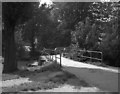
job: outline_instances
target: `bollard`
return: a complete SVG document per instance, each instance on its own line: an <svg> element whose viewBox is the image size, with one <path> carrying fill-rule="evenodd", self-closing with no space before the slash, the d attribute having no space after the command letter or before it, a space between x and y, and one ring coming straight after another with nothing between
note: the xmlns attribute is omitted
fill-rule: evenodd
<svg viewBox="0 0 120 94"><path fill-rule="evenodd" d="M53 60L53 54L52 56L52 62Z"/></svg>
<svg viewBox="0 0 120 94"><path fill-rule="evenodd" d="M101 51L101 63L103 63L103 55Z"/></svg>
<svg viewBox="0 0 120 94"><path fill-rule="evenodd" d="M92 63L92 52L90 52L90 60Z"/></svg>
<svg viewBox="0 0 120 94"><path fill-rule="evenodd" d="M55 62L57 58L56 59L56 54L55 57Z"/></svg>

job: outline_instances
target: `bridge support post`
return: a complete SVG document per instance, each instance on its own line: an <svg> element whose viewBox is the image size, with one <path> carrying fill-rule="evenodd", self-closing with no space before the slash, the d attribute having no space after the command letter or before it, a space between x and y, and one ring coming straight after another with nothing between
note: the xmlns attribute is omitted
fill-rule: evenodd
<svg viewBox="0 0 120 94"><path fill-rule="evenodd" d="M62 67L61 60L61 52L60 55L60 67Z"/></svg>
<svg viewBox="0 0 120 94"><path fill-rule="evenodd" d="M92 52L90 52L90 60L92 63Z"/></svg>
<svg viewBox="0 0 120 94"><path fill-rule="evenodd" d="M54 59L53 58L53 54L52 57L52 62Z"/></svg>
<svg viewBox="0 0 120 94"><path fill-rule="evenodd" d="M56 53L55 55L55 62L56 60Z"/></svg>

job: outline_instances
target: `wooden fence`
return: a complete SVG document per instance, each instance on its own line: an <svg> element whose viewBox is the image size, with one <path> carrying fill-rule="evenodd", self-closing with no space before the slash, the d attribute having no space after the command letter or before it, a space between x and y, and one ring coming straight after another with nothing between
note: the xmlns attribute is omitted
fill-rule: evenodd
<svg viewBox="0 0 120 94"><path fill-rule="evenodd" d="M94 51L86 50L82 50L79 49L77 50L76 51L78 55L80 60L81 58L80 57L85 58L86 58L90 59L91 63L93 60L97 60L102 62L103 60L103 53L99 51ZM53 49L55 50L51 49L45 49L43 50L47 53L49 58L53 61L55 60L56 61L59 59L60 61L60 66L62 66L61 62L62 62L61 58L63 55L64 54L69 54L67 51L67 49L63 47L61 47L57 48ZM51 55L52 52L54 55ZM57 56L58 54L59 56L60 57ZM55 59L54 58L55 56Z"/></svg>
<svg viewBox="0 0 120 94"><path fill-rule="evenodd" d="M89 58L92 63L92 60L97 60L102 62L103 61L103 53L99 51L90 51L90 50L78 50L78 53L83 53L81 54L81 57L84 57L84 58ZM89 55L85 55L85 53L88 53ZM97 54L95 55L95 54ZM99 56L97 57L97 56ZM99 54L99 55L98 55ZM100 57L100 58L99 58Z"/></svg>
<svg viewBox="0 0 120 94"><path fill-rule="evenodd" d="M78 50L75 50L75 53L76 51L79 57L80 60L80 57L86 58L90 59L91 63L93 60L97 60L102 62L103 60L103 53L99 51L95 51L85 50L76 49ZM60 48L64 50L61 51L64 51L60 53L63 53L64 55L69 54L69 49L67 52L67 48Z"/></svg>

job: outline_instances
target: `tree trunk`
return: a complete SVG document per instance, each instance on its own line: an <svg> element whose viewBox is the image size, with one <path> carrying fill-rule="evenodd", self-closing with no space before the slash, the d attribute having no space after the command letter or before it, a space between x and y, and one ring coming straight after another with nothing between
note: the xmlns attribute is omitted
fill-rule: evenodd
<svg viewBox="0 0 120 94"><path fill-rule="evenodd" d="M31 48L32 46L31 51L31 58L34 59L35 55L34 57L35 53L35 47L34 42L31 42Z"/></svg>
<svg viewBox="0 0 120 94"><path fill-rule="evenodd" d="M4 32L6 32L5 39L5 59L4 64L3 73L8 73L13 72L17 70L16 54L15 40L14 35L14 27L7 28L7 31ZM7 33L8 32L10 33Z"/></svg>
<svg viewBox="0 0 120 94"><path fill-rule="evenodd" d="M31 41L30 39L31 43L31 53L30 51L31 55L31 59L34 59L35 57L35 48L34 39L35 35L33 30L32 32Z"/></svg>

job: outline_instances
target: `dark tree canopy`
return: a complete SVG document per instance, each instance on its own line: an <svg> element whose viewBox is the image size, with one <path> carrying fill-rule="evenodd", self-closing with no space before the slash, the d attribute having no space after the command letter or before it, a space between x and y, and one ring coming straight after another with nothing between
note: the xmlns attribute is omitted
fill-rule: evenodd
<svg viewBox="0 0 120 94"><path fill-rule="evenodd" d="M58 46L69 46L73 44L79 45L79 48L84 49L84 48L90 50L98 50L102 51L104 55L103 56L108 60L112 60L116 62L120 61L116 58L119 54L118 49L119 51L119 40L120 42L119 33L119 28L118 30L119 25L118 8L117 9L118 3L114 2L82 2L55 2L48 9L44 3L41 7L37 7L39 6L39 2L10 2L6 2L2 4L2 10L3 38L2 42L4 43L4 55L5 59L4 68L4 72L11 72L17 70L16 55L15 31L18 35L16 37L21 38L22 39L18 40L19 44L23 42L24 43L25 41L30 42L33 49L32 48L33 51L35 46L34 43L36 37L38 40L38 42L37 46L48 47L49 48L54 48ZM19 37L19 33L21 36ZM39 51L39 47L38 48Z"/></svg>
<svg viewBox="0 0 120 94"><path fill-rule="evenodd" d="M25 22L26 21L31 17L34 12L33 10L36 8L38 8L39 3L35 3L29 2L31 3L25 2L27 3L23 2L6 2L2 3L2 18L3 22L2 20L3 24L3 34L4 40L2 40L4 43L5 52L4 52L5 54L4 59L5 57L4 68L3 72L11 72L17 70L16 55L16 51L14 35L15 27L16 26L20 24Z"/></svg>
<svg viewBox="0 0 120 94"><path fill-rule="evenodd" d="M58 18L60 20L67 25L66 26L65 28L74 30L75 29L74 25L80 21L84 19L88 16L90 16L88 9L89 11L89 5L92 3L88 2L71 2L65 3L67 2L64 2L60 3L55 3L55 8L54 12L57 12L55 13L54 13Z"/></svg>

